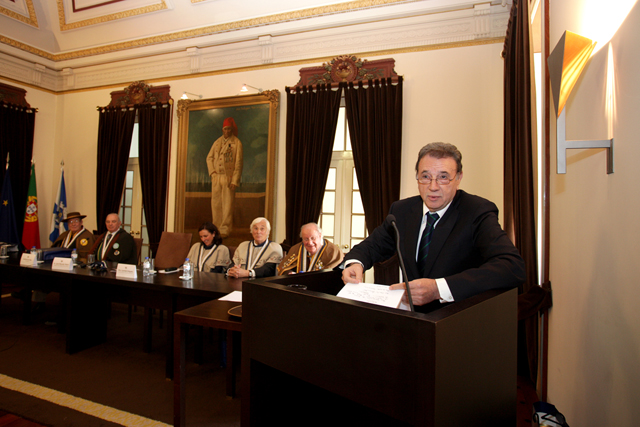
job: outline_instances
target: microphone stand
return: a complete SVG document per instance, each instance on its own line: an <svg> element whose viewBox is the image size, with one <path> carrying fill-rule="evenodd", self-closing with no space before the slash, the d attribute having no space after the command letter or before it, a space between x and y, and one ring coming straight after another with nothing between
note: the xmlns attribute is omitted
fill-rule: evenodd
<svg viewBox="0 0 640 427"><path fill-rule="evenodd" d="M409 304L411 312L415 312L410 288L403 259L400 250L400 237L399 232L396 225L395 216L391 220L391 224L395 230L396 238L396 249L399 260L400 265L406 287L406 291Z"/></svg>

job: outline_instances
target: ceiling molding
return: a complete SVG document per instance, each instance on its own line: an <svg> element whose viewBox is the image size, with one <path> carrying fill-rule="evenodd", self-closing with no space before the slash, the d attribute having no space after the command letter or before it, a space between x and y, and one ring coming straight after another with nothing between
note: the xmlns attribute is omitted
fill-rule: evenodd
<svg viewBox="0 0 640 427"><path fill-rule="evenodd" d="M20 50L37 56L48 60L55 61L55 55L49 53L31 46L1 35L0 36L0 43L13 47Z"/></svg>
<svg viewBox="0 0 640 427"><path fill-rule="evenodd" d="M0 38L1 42L36 55L58 62L68 60L94 56L131 49L151 46L224 33L307 19L322 17L343 13L356 12L360 10L378 8L395 4L412 3L417 0L356 0L356 1L306 9L220 24L181 31L106 45L94 48L80 49L60 54L50 53L4 36ZM65 24L64 0L57 0L57 6L61 29L64 30L97 24L163 9L167 8L165 0L159 5L147 7L70 24Z"/></svg>
<svg viewBox="0 0 640 427"><path fill-rule="evenodd" d="M0 76L34 85L59 93L121 84L137 80L158 81L237 72L243 70L270 67L277 67L299 63L312 63L319 58L332 58L341 54L352 54L360 56L376 56L401 52L413 52L497 43L503 43L510 10L496 6L491 13L479 13L473 10L458 11L448 15L445 20L427 16L415 16L389 21L369 23L276 36L268 36L203 47L188 47L173 51L119 59L107 54L100 63L66 67L55 70L21 58L0 52Z"/></svg>
<svg viewBox="0 0 640 427"><path fill-rule="evenodd" d="M32 0L17 0L11 8L7 7L0 6L0 13L13 19L17 20L33 27L38 28L38 23L35 11ZM10 6L10 3L3 2L4 5Z"/></svg>
<svg viewBox="0 0 640 427"><path fill-rule="evenodd" d="M100 24L111 21L137 16L168 9L168 7L165 0L158 0L157 3L133 9L120 11L95 17L90 19L86 19L73 22L70 18L74 13L80 15L80 13L70 11L66 13L64 5L65 0L57 0L57 6L59 23L61 32L79 28Z"/></svg>

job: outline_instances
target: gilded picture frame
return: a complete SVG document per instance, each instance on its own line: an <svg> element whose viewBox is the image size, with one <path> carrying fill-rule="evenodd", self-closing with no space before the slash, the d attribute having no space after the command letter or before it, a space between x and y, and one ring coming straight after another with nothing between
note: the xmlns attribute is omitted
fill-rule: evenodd
<svg viewBox="0 0 640 427"><path fill-rule="evenodd" d="M174 231L193 233L192 243L198 241L198 229L201 224L212 220L212 187L206 160L215 141L223 135L222 129L225 119L233 118L237 127L237 137L241 143L243 153L242 160L243 164L240 184L235 191L232 225L222 244L233 246L251 238L249 230L251 221L258 216L266 217L274 228L273 214L274 208L278 111L280 93L276 90L267 90L258 94L199 100L179 100L178 105L178 116L179 120L175 215ZM271 236L275 235L272 228Z"/></svg>

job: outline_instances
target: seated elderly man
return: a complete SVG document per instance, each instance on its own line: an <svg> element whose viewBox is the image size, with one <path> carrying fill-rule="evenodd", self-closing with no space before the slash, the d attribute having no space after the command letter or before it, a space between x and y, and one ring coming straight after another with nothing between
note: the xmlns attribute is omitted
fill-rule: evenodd
<svg viewBox="0 0 640 427"><path fill-rule="evenodd" d="M107 232L98 237L90 252L96 254L96 261L109 261L127 264L137 264L137 248L132 236L125 230L121 228L122 223L117 213L110 213L107 217L105 221Z"/></svg>
<svg viewBox="0 0 640 427"><path fill-rule="evenodd" d="M86 262L87 256L95 241L95 237L90 231L85 229L83 225L83 220L87 215L82 215L78 212L71 212L66 216L68 217L62 221L67 223L69 230L63 233L53 242L52 247L60 247L73 249L77 250L79 261Z"/></svg>
<svg viewBox="0 0 640 427"><path fill-rule="evenodd" d="M269 221L265 218L259 217L252 221L250 228L253 240L240 243L235 252L233 258L234 266L227 271L228 276L237 278L248 277L269 277L275 275L277 266L282 259L283 254L281 246L278 243L270 241L268 238L271 228Z"/></svg>
<svg viewBox="0 0 640 427"><path fill-rule="evenodd" d="M302 226L300 236L303 241L291 247L288 253L288 257L281 262L278 267L278 275L294 274L324 269L330 269L338 265L342 262L344 255L338 246L323 238L322 229L315 223L309 223Z"/></svg>

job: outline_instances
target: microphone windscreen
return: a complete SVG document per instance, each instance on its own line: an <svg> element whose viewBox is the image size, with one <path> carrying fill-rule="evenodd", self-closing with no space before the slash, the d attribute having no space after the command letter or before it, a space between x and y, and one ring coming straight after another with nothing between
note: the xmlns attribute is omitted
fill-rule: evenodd
<svg viewBox="0 0 640 427"><path fill-rule="evenodd" d="M395 215L391 214L389 214L386 218L386 222L393 223L397 222L396 221Z"/></svg>

